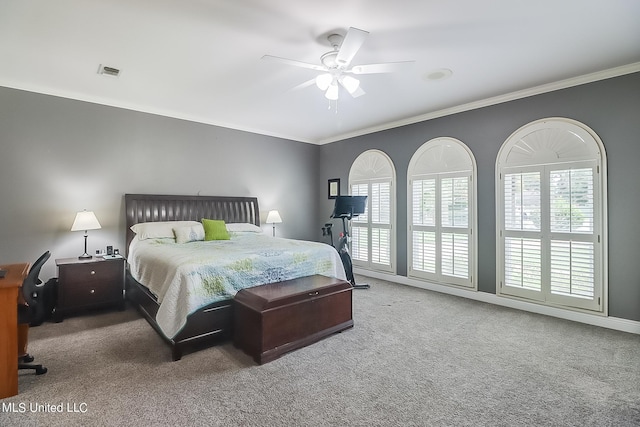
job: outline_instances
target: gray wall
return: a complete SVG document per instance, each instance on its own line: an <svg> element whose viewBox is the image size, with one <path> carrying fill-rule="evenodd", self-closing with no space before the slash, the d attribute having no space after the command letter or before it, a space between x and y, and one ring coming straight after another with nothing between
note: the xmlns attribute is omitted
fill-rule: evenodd
<svg viewBox="0 0 640 427"><path fill-rule="evenodd" d="M406 276L406 171L411 156L420 145L435 137L448 136L460 139L472 149L478 164L479 290L495 294L495 223L494 168L497 151L508 136L520 126L542 117L561 116L578 120L595 130L603 141L608 155L609 229L609 315L640 321L640 276L635 269L640 252L640 235L637 216L640 211L640 73L629 75L432 120L322 146L317 146L104 106L4 88L0 88L0 263L32 261L45 250L52 250L53 258L72 257L82 253L82 232L69 232L76 210L94 210L104 228L89 232L89 252L110 245L124 249L124 193L144 193L258 196L264 221L268 209L279 209L285 223L278 225L278 236L321 241L320 226L328 220L334 203L327 199L327 179L340 177L342 194L346 194L349 169L358 154L375 147L389 154L397 170L397 272ZM42 270L45 279L56 274L52 260Z"/></svg>
<svg viewBox="0 0 640 427"><path fill-rule="evenodd" d="M384 151L393 161L397 174L397 274L407 276L407 169L411 156L424 143L432 138L445 136L457 138L469 146L476 158L478 170L478 231L479 253L478 257L479 291L495 293L496 283L496 260L494 172L498 150L511 133L529 122L546 117L566 117L580 121L594 130L603 141L608 159L609 311L611 316L640 321L640 275L637 268L640 258L640 222L638 218L640 210L640 149L640 73L628 75L522 99L333 143L321 147L320 162L320 211L331 212L332 203L326 197L327 178L341 178L341 194L347 194L349 169L356 157L364 151L374 148Z"/></svg>
<svg viewBox="0 0 640 427"><path fill-rule="evenodd" d="M258 196L263 224L269 209L278 209L283 219L276 229L279 236L313 240L317 238L317 221L314 215L299 214L302 205L306 212L314 212L319 195L310 193L318 179L318 146L88 103L5 88L0 89L0 264L35 260L44 250L52 250L53 257L42 270L43 280L57 275L53 259L80 255L83 250L83 232L69 232L77 210L94 210L103 228L89 232L89 254L110 244L124 252L124 193L134 193ZM270 233L270 226L262 224L264 229Z"/></svg>

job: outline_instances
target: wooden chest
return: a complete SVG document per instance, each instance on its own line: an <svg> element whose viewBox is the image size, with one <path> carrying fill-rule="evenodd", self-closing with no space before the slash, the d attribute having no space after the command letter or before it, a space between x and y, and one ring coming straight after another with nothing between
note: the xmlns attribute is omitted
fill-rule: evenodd
<svg viewBox="0 0 640 427"><path fill-rule="evenodd" d="M352 308L352 285L343 280L317 275L240 290L234 298L234 345L253 357L257 363L262 364L275 359L287 352L306 346L334 333L353 327Z"/></svg>

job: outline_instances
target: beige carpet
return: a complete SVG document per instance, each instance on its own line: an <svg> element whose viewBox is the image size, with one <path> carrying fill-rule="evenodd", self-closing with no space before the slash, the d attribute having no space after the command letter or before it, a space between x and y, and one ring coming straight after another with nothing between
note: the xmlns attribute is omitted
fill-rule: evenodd
<svg viewBox="0 0 640 427"><path fill-rule="evenodd" d="M354 328L261 366L228 343L185 355L181 361L172 362L170 350L135 310L107 311L68 318L64 322L32 328L30 351L50 369L46 375L19 374L20 395L0 401L0 426L157 426L161 425L244 426L636 426L640 425L640 336L599 328L366 278L358 278L372 284L371 290L354 290ZM50 411L62 407L63 413Z"/></svg>

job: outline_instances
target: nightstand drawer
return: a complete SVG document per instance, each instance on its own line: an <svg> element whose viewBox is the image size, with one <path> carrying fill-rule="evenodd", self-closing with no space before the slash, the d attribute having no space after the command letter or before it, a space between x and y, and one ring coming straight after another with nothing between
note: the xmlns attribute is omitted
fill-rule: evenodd
<svg viewBox="0 0 640 427"><path fill-rule="evenodd" d="M112 261L105 261L83 264L77 264L61 266L59 271L61 278L65 283L65 287L69 289L74 289L89 286L90 283L101 282L99 283L112 282L121 280L122 272L120 268L114 268Z"/></svg>
<svg viewBox="0 0 640 427"><path fill-rule="evenodd" d="M76 283L64 288L64 308L80 307L101 304L116 301L123 298L122 289L110 282L96 281L88 281L84 283Z"/></svg>

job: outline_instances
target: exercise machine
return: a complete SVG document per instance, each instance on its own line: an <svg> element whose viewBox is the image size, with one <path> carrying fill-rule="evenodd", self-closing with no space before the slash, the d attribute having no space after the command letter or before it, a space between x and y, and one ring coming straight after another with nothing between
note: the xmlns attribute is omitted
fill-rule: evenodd
<svg viewBox="0 0 640 427"><path fill-rule="evenodd" d="M322 229L324 237L329 236L331 245L335 247L338 252L344 267L347 279L355 289L367 289L371 286L367 284L356 284L353 272L352 261L349 250L349 245L350 239L347 221L364 213L366 205L367 196L337 196L335 200L334 210L330 217L333 218L340 218L342 221L343 231L340 235L337 246L334 245L332 227L333 223L326 223Z"/></svg>

